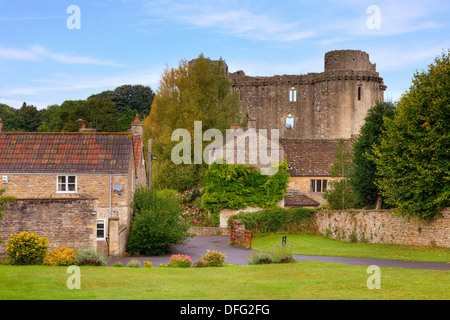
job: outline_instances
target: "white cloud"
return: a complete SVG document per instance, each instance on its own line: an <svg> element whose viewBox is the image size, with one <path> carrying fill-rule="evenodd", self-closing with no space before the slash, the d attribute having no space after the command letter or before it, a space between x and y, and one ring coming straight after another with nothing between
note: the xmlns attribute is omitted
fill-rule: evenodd
<svg viewBox="0 0 450 320"><path fill-rule="evenodd" d="M90 57L78 56L62 53L55 53L40 45L33 45L27 50L12 48L4 48L0 47L0 59L10 60L29 61L35 62L44 59L50 59L57 62L68 64L82 64L112 66L121 66L117 63L112 61L98 59Z"/></svg>
<svg viewBox="0 0 450 320"><path fill-rule="evenodd" d="M355 2L351 0L346 4L353 7L352 13L356 13L354 18L342 19L338 19L329 25L329 29L337 31L341 31L348 35L369 36L390 36L404 34L429 29L434 29L442 27L443 23L437 21L434 16L442 12L443 8L448 5L436 0L427 2L414 0L398 0L394 1L390 0L379 1L375 4L370 1L361 1ZM378 28L369 28L368 24L371 25L372 17L380 18ZM377 8L376 12L371 8ZM377 13L380 16L376 17Z"/></svg>
<svg viewBox="0 0 450 320"><path fill-rule="evenodd" d="M185 24L195 28L214 29L224 34L230 34L241 38L265 41L270 41L287 42L301 40L315 36L316 32L312 30L303 30L297 22L287 22L277 15L266 11L262 14L253 8L258 8L261 6L255 4L252 8L248 8L249 4L241 2L237 3L233 1L194 1L173 3L173 2L160 1L159 3L152 2L147 11L148 15L153 16L161 21L172 21Z"/></svg>

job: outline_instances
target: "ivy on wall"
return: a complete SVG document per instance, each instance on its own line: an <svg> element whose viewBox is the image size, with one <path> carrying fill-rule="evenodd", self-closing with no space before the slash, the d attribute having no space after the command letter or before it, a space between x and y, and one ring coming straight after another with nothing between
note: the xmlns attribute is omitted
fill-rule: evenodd
<svg viewBox="0 0 450 320"><path fill-rule="evenodd" d="M206 175L205 187L205 191L202 197L202 206L217 218L220 211L224 208L230 208L235 210L244 209L249 206L256 207L265 208L276 205L276 203L284 198L289 180L289 175L287 172L287 164L286 161L282 164L278 165L278 170L274 175L270 176L262 174L253 167L243 164L232 165L228 164L220 164L214 163L210 166Z"/></svg>

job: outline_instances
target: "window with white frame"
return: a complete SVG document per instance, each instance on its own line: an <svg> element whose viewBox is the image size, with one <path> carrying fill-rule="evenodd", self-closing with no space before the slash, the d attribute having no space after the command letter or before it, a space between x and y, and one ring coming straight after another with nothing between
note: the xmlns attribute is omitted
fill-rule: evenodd
<svg viewBox="0 0 450 320"><path fill-rule="evenodd" d="M105 229L106 231L105 224L105 219L98 219L97 222L97 240L105 240L105 236L106 234Z"/></svg>
<svg viewBox="0 0 450 320"><path fill-rule="evenodd" d="M60 193L75 193L77 190L77 178L76 176L66 175L61 175L57 177L57 192Z"/></svg>

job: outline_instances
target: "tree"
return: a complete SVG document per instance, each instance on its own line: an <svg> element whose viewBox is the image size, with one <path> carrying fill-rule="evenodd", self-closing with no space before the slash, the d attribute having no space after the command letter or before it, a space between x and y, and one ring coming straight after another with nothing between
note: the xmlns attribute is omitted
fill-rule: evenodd
<svg viewBox="0 0 450 320"><path fill-rule="evenodd" d="M29 132L36 132L42 121L43 110L37 110L36 106L28 105L24 102L22 106L18 111L18 116L25 120L22 128L20 128L24 131Z"/></svg>
<svg viewBox="0 0 450 320"><path fill-rule="evenodd" d="M157 255L161 255L166 253L171 245L182 243L188 236L187 231L188 227L183 221L180 204L181 200L173 195L177 191L167 190L161 190L157 191L146 188L138 188L134 194L133 210L134 214L127 251L132 254Z"/></svg>
<svg viewBox="0 0 450 320"><path fill-rule="evenodd" d="M395 106L392 102L377 102L368 112L364 124L361 128L359 136L352 146L353 152L353 157L354 169L350 177L349 181L356 194L358 203L362 206L371 206L381 201L380 191L375 182L378 177L376 174L376 165L373 159L370 158L373 156L373 146L379 145L384 126L384 117L393 118Z"/></svg>
<svg viewBox="0 0 450 320"><path fill-rule="evenodd" d="M83 104L77 104L72 111L68 113L67 121L62 129L64 132L77 132L81 127L81 122L78 120L86 120L86 127L95 129L99 132L115 132L119 131L117 120L120 116L113 101L102 98L90 98Z"/></svg>
<svg viewBox="0 0 450 320"><path fill-rule="evenodd" d="M138 85L123 85L111 90L105 91L91 96L87 99L94 98L104 98L109 100L115 103L118 111L121 115L125 115L129 110L134 110L133 120L137 112L142 118L149 115L151 107L155 94L152 89L148 86ZM126 128L129 129L130 127Z"/></svg>
<svg viewBox="0 0 450 320"><path fill-rule="evenodd" d="M377 166L377 173L379 177L376 182L387 202L397 207L398 214L410 217L417 216L423 219L439 216L439 209L450 205L450 75L450 50L429 65L428 70L415 73L411 87L400 99L393 119L386 119L385 123L386 129L382 137L380 145L374 148L374 160Z"/></svg>
<svg viewBox="0 0 450 320"><path fill-rule="evenodd" d="M352 152L351 152L350 148L342 138L338 144L338 148L335 154L336 159L330 170L330 175L337 179L329 182L330 188L325 192L323 196L327 201L330 209L338 210L342 210L356 207L356 196L348 180L353 170Z"/></svg>
<svg viewBox="0 0 450 320"><path fill-rule="evenodd" d="M163 73L159 88L154 100L150 114L144 121L144 133L145 139L152 139L152 151L156 158L153 167L153 180L158 188L169 188L181 191L201 186L207 169L207 164L174 164L171 158L172 149L179 142L171 140L172 134L175 130L180 128L188 130L193 140L194 134L194 121L202 121L202 133L208 129L213 128L220 129L225 137L225 131L230 125L240 119L240 112L239 99L237 93L232 91L230 79L226 75L223 60L213 61L200 55L192 64L184 60L180 62L177 68L166 69ZM192 157L195 152L191 152Z"/></svg>

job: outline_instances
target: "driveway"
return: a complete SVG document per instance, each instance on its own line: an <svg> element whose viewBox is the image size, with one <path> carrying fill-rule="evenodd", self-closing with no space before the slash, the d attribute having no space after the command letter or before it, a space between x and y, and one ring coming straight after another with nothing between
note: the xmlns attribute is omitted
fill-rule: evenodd
<svg viewBox="0 0 450 320"><path fill-rule="evenodd" d="M172 246L170 252L164 256L141 257L128 257L114 258L109 261L108 266L120 261L126 266L128 262L134 259L153 262L153 267L158 267L160 263L169 264L169 259L172 254L184 254L188 255L192 258L193 262L200 259L208 250L216 250L226 254L226 263L237 265L248 265L247 258L255 251L236 246L228 245L229 240L229 236L195 236L185 241L185 243ZM295 261L315 261L367 266L374 265L381 267L394 267L414 269L450 270L450 263L427 262L415 261L387 260L381 259L359 258L321 256L304 255L294 255Z"/></svg>

